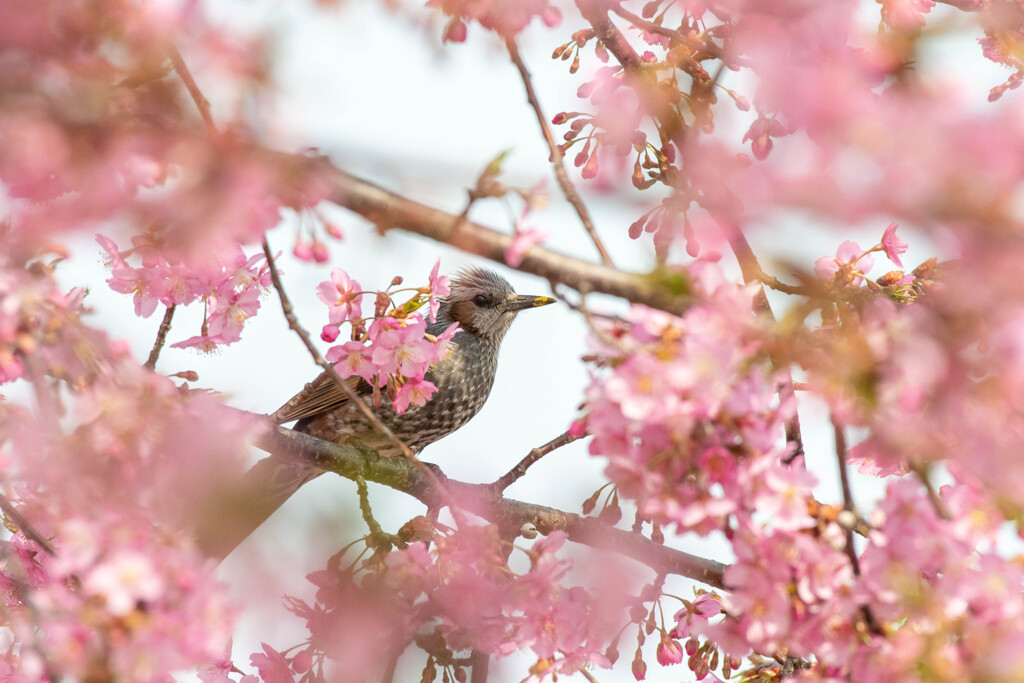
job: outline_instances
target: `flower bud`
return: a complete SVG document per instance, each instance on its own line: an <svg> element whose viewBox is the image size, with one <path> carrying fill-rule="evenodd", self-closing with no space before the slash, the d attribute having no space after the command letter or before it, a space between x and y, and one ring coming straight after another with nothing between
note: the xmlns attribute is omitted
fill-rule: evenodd
<svg viewBox="0 0 1024 683"><path fill-rule="evenodd" d="M638 649L637 656L632 663L631 670L634 677L637 681L645 680L647 667L645 663L640 656L640 653Z"/></svg>
<svg viewBox="0 0 1024 683"><path fill-rule="evenodd" d="M443 38L444 43L452 42L457 43L465 42L467 35L467 28L465 23L458 18L454 18L446 27Z"/></svg>
<svg viewBox="0 0 1024 683"><path fill-rule="evenodd" d="M314 241L312 245L312 254L313 258L316 263L326 263L329 259L329 251L325 244L319 241Z"/></svg>
<svg viewBox="0 0 1024 683"><path fill-rule="evenodd" d="M533 539L537 537L539 532L534 524L527 522L522 525L520 529L520 535L524 538L529 539Z"/></svg>
<svg viewBox="0 0 1024 683"><path fill-rule="evenodd" d="M323 327L320 336L322 340L328 343L332 343L339 337L339 328L335 325L328 324Z"/></svg>
<svg viewBox="0 0 1024 683"><path fill-rule="evenodd" d="M296 241L296 242L293 248L293 256L303 261L311 261L313 258L312 246L300 239Z"/></svg>
<svg viewBox="0 0 1024 683"><path fill-rule="evenodd" d="M680 643L664 635L657 648L656 654L657 660L662 666L667 666L681 663L683 659L683 650Z"/></svg>

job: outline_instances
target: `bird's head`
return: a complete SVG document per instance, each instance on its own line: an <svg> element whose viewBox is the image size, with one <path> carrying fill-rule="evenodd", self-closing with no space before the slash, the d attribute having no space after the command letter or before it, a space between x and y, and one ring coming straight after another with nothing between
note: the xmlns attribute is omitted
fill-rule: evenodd
<svg viewBox="0 0 1024 683"><path fill-rule="evenodd" d="M483 339L497 343L503 338L519 311L555 303L555 298L541 296L517 295L507 280L493 271L477 267L469 267L461 270L451 279L450 295L441 305L437 319L459 323L462 329Z"/></svg>

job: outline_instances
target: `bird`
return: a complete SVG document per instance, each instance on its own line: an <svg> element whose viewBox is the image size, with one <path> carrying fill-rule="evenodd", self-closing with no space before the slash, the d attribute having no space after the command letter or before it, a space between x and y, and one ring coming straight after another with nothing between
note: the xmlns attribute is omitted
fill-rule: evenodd
<svg viewBox="0 0 1024 683"><path fill-rule="evenodd" d="M400 415L386 398L374 406L373 386L356 375L345 380L351 390L414 454L460 428L480 411L490 394L494 382L500 345L519 312L555 303L552 297L517 294L506 279L493 270L471 265L451 277L449 296L441 300L434 322L427 325L427 333L436 337L457 322L459 330L453 337L454 348L446 358L433 364L423 378L436 386L436 392L424 405L412 405ZM268 417L274 425L295 421L294 430L337 444L366 446L386 457L402 453L393 440L376 430L326 370ZM240 493L246 498L244 519L199 534L199 544L208 555L225 557L302 486L325 472L314 465L274 454L259 461L245 474Z"/></svg>

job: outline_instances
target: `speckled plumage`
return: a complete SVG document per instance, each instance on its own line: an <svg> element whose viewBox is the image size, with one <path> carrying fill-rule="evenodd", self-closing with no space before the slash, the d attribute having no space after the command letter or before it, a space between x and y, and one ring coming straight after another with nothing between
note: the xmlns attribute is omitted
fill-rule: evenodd
<svg viewBox="0 0 1024 683"><path fill-rule="evenodd" d="M447 359L434 365L424 377L435 384L437 391L425 405L411 405L404 414L397 414L386 397L377 408L373 406L372 388L365 380L350 378L349 385L392 432L415 452L455 431L479 412L489 395L494 381L500 344L519 311L554 302L549 297L517 296L510 284L495 272L480 268L467 268L452 277L450 296L441 303L436 322L428 326L427 332L436 336L457 321L462 329L452 338L456 345ZM399 455L399 449L383 435L373 429L357 406L351 403L328 375L322 374L269 417L279 424L297 420L294 429L322 439L342 444L360 443L388 456ZM216 554L226 554L304 484L323 473L310 465L272 456L257 463L247 475L247 485L261 500L255 501L252 528L238 539L218 540Z"/></svg>

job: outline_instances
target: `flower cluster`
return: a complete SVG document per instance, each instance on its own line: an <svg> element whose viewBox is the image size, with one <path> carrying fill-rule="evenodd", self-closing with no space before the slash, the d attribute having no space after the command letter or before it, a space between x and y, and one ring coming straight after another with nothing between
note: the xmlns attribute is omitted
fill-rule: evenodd
<svg viewBox="0 0 1024 683"><path fill-rule="evenodd" d="M320 337L331 343L338 338L340 324L351 323L351 339L328 349L325 359L336 364L335 368L341 377L359 376L378 390L385 386L396 412L403 413L412 405L422 405L436 392L435 384L423 378L431 365L446 358L451 351L453 337L460 329L457 323L436 322L441 300L450 294L449 279L438 274L440 259L432 269L427 287L416 289L413 297L400 306L395 306L391 297L400 290L376 293L374 317L368 321L362 317L362 297L367 293L339 267L332 270L331 280L320 283L317 288L318 298L329 307L329 323L324 327ZM428 305L432 328L416 310L424 304ZM396 278L391 285L401 284L401 278Z"/></svg>
<svg viewBox="0 0 1024 683"><path fill-rule="evenodd" d="M78 317L82 311L85 294L83 288L75 288L66 293L60 293L50 271L40 263L36 272L6 267L0 270L0 384L24 377L29 366L36 362L38 372L44 372L74 383L80 383L94 374L93 359L73 350L77 347L85 349L93 348L93 342L103 347L105 340L103 335L82 325Z"/></svg>
<svg viewBox="0 0 1024 683"><path fill-rule="evenodd" d="M760 352L756 327L750 315L752 290L723 285L681 317L634 306L626 322L598 332L596 355L609 372L596 375L587 391L586 425L593 435L590 452L608 459L607 473L622 495L636 500L643 518L703 533L725 528L732 516L749 517L756 509L772 511L772 524L789 529L809 525L804 499L814 479L804 470L779 464L787 453L782 436L784 422L792 413L792 404L778 400L780 378ZM716 264L704 263L704 269L716 270Z"/></svg>
<svg viewBox="0 0 1024 683"><path fill-rule="evenodd" d="M474 649L501 657L526 649L538 657L529 677L532 682L594 666L609 667L602 645L619 625L603 616L607 610L585 588L564 586L572 563L557 556L566 541L565 532L555 532L524 550L530 560L530 570L516 574L507 567L495 527L464 525L456 532L435 535L432 551L422 540L377 556L358 573L340 566L340 556L333 557L327 569L310 575L310 580L319 588L314 606L293 598L291 608L306 621L311 634L302 656L317 661L329 658L365 675L382 664L373 653L388 649L380 643L398 644L412 638L430 655L424 675L438 666L449 680L463 680L465 672L454 653ZM268 660L258 654L260 673L264 675Z"/></svg>
<svg viewBox="0 0 1024 683"><path fill-rule="evenodd" d="M224 658L229 646L234 616L211 563L202 558L188 534L218 520L211 513L226 494L223 483L241 475L248 437L259 425L253 417L225 408L206 393L182 393L170 380L143 369L129 356L79 344L78 352L92 363L92 373L60 399L78 427L66 434L51 415L33 416L13 405L0 410L0 453L11 479L5 479L3 493L19 513L10 523L17 528L0 576L7 602L0 627L24 644L20 650L8 650L5 664L27 677L82 678L91 675L130 680L154 680L170 670L201 665ZM41 404L55 406L58 394L46 382L34 384ZM45 634L45 639L28 637L35 630Z"/></svg>
<svg viewBox="0 0 1024 683"><path fill-rule="evenodd" d="M0 630L21 640L21 649L8 649L1 659L8 674L31 680L97 676L123 680L159 680L168 671L205 664L222 659L229 649L234 619L224 587L213 578L213 570L183 537L158 531L141 518L108 514L76 516L72 513L48 526L56 554L51 556L19 533L10 541L0 579L5 601ZM46 635L35 640L29 635L35 630Z"/></svg>
<svg viewBox="0 0 1024 683"><path fill-rule="evenodd" d="M112 290L133 296L136 316L149 317L160 303L168 307L183 306L199 301L205 303L205 314L200 334L171 345L180 348L195 348L206 351L238 341L245 321L258 312L261 294L270 286L270 273L262 252L247 258L237 243L218 252L206 253L201 258L185 259L172 259L152 235L132 236L132 249L120 251L111 239L97 234L97 240L106 252L111 275L107 281ZM130 265L129 258L138 258L139 266Z"/></svg>

